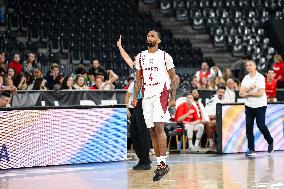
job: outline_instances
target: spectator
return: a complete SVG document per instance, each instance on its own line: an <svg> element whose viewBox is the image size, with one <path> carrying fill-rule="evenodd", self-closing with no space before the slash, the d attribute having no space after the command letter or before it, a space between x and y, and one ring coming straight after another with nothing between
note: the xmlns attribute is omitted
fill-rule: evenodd
<svg viewBox="0 0 284 189"><path fill-rule="evenodd" d="M21 90L31 90L33 87L33 82L32 75L31 75L28 73L24 73L22 77L21 76L21 80L18 86L18 89Z"/></svg>
<svg viewBox="0 0 284 189"><path fill-rule="evenodd" d="M41 78L43 78L43 71L39 68L35 68L33 73L33 77L36 79Z"/></svg>
<svg viewBox="0 0 284 189"><path fill-rule="evenodd" d="M23 73L23 67L20 61L20 56L17 52L16 54L15 52L14 57L13 61L12 61L8 64L8 68L13 68L15 72L15 73L20 74L22 71Z"/></svg>
<svg viewBox="0 0 284 189"><path fill-rule="evenodd" d="M50 68L50 71L46 74L45 78L47 82L47 86L49 90L50 89L52 90L54 86L56 77L59 75L59 66L56 64L52 64Z"/></svg>
<svg viewBox="0 0 284 189"><path fill-rule="evenodd" d="M134 77L133 76L129 76L127 79L127 84L122 88L124 89L128 89L130 85L134 80Z"/></svg>
<svg viewBox="0 0 284 189"><path fill-rule="evenodd" d="M203 104L202 103L202 99L199 98L199 93L197 89L194 89L192 92L192 93L194 100L196 108L198 111L198 112L202 119L201 118L201 122L205 127L207 135L207 141L206 148L208 143L209 145L209 149L215 150L213 149L216 148L212 145L214 145L211 132L212 128L212 124L214 126L215 123L211 121L207 113Z"/></svg>
<svg viewBox="0 0 284 189"><path fill-rule="evenodd" d="M193 94L189 93L186 98L186 102L185 102L178 106L175 116L175 121L184 123L185 130L187 130L188 141L189 145L189 150L193 151L197 151L200 149L199 144L204 130L204 126L201 122L201 117L200 119L199 113L195 106L193 105L194 101ZM197 131L195 143L194 146L192 140L194 131Z"/></svg>
<svg viewBox="0 0 284 189"><path fill-rule="evenodd" d="M211 128L209 128L210 130L216 128L216 107L217 103L225 103L224 94L225 96L226 87L221 85L219 85L217 90L216 93L209 101L206 105L205 108L205 110L209 116L211 124ZM211 150L215 150L216 146L214 143L212 136L212 132L210 131L211 132L207 132L210 144L210 146ZM213 145L211 145L211 142L213 142Z"/></svg>
<svg viewBox="0 0 284 189"><path fill-rule="evenodd" d="M209 89L215 90L219 87L217 86L221 84L221 80L220 77L216 77L210 81L210 84Z"/></svg>
<svg viewBox="0 0 284 189"><path fill-rule="evenodd" d="M235 99L236 101L236 97L234 89L234 85L235 83L233 79L232 78L228 78L230 79L227 79L226 86L225 96L224 99L225 97L225 102L228 103L232 103L236 102Z"/></svg>
<svg viewBox="0 0 284 189"><path fill-rule="evenodd" d="M13 68L9 68L8 70L8 74L7 77L8 77L13 81L13 85L16 86L18 86L20 82L21 78L21 75L23 74L16 74Z"/></svg>
<svg viewBox="0 0 284 189"><path fill-rule="evenodd" d="M23 62L23 71L27 73L32 74L34 71L34 69L39 67L36 61L36 55L33 53L29 53L28 55L28 59Z"/></svg>
<svg viewBox="0 0 284 189"><path fill-rule="evenodd" d="M189 92L190 91L192 91L194 89L199 89L200 87L200 83L197 77L195 76L193 76L190 82Z"/></svg>
<svg viewBox="0 0 284 189"><path fill-rule="evenodd" d="M47 81L45 79L41 78L37 78L36 80L35 78L34 84L32 90L40 90L43 91L41 90L45 91L43 90L48 90L47 85Z"/></svg>
<svg viewBox="0 0 284 189"><path fill-rule="evenodd" d="M0 67L4 69L5 71L6 69L6 63L5 60L6 62L5 53L4 52L0 52Z"/></svg>
<svg viewBox="0 0 284 189"><path fill-rule="evenodd" d="M9 68L8 71L8 75L7 76L12 79L15 75L15 70L13 68Z"/></svg>
<svg viewBox="0 0 284 189"><path fill-rule="evenodd" d="M76 89L72 86L74 85L74 81L73 77L69 75L70 76L65 76L65 77L62 83L60 90L71 90Z"/></svg>
<svg viewBox="0 0 284 189"><path fill-rule="evenodd" d="M209 82L210 81L217 77L222 78L222 72L220 70L217 66L213 66L210 70L210 76L208 78Z"/></svg>
<svg viewBox="0 0 284 189"><path fill-rule="evenodd" d="M275 78L275 74L273 69L269 69L267 73L267 76L265 82L265 90L267 97L268 102L275 102L276 100L276 96L277 80L273 78Z"/></svg>
<svg viewBox="0 0 284 189"><path fill-rule="evenodd" d="M96 90L114 90L115 88L115 86L108 81L104 81L104 76L100 74L97 74L95 82L95 85L91 86L90 90L91 89Z"/></svg>
<svg viewBox="0 0 284 189"><path fill-rule="evenodd" d="M106 79L107 75L107 73L105 69L101 68L99 60L94 58L94 59L91 60L91 65L92 65L90 69L89 68L89 73L87 74L91 75L91 74L95 76L95 78L98 73L103 74L103 75Z"/></svg>
<svg viewBox="0 0 284 189"><path fill-rule="evenodd" d="M284 62L280 54L276 54L274 57L274 60L273 69L275 73L275 78L277 81L277 87L280 88L284 88Z"/></svg>
<svg viewBox="0 0 284 189"><path fill-rule="evenodd" d="M222 75L223 81L222 82L226 83L228 79L233 77L232 72L230 68L226 68L223 73L223 77Z"/></svg>
<svg viewBox="0 0 284 189"><path fill-rule="evenodd" d="M89 90L89 88L86 84L85 78L84 75L79 75L81 74L77 75L76 79L75 80L75 84L72 86L76 89L79 90Z"/></svg>
<svg viewBox="0 0 284 189"><path fill-rule="evenodd" d="M200 81L204 78L207 80L209 78L210 74L210 70L208 65L207 62L203 62L201 66L201 67L200 71L197 71L195 75L197 77L198 81Z"/></svg>
<svg viewBox="0 0 284 189"><path fill-rule="evenodd" d="M251 57L248 55L244 55L241 59L232 64L231 69L231 70L233 73L233 77L239 79L237 80L241 81L247 73L246 68L246 66L245 65L248 60L251 60Z"/></svg>
<svg viewBox="0 0 284 189"><path fill-rule="evenodd" d="M61 87L64 79L64 75L63 74L59 74L56 78L55 80L55 84L54 85L53 90L59 90Z"/></svg>
<svg viewBox="0 0 284 189"><path fill-rule="evenodd" d="M210 85L208 81L208 78L207 80L204 76L200 81L200 85L198 89L205 90L206 90L210 89Z"/></svg>
<svg viewBox="0 0 284 189"><path fill-rule="evenodd" d="M11 107L11 94L16 94L17 88L13 86L13 82L11 78L7 77L5 79L4 75L1 75L0 84L1 91L0 102L0 107Z"/></svg>
<svg viewBox="0 0 284 189"><path fill-rule="evenodd" d="M0 93L4 94L2 93L6 92L10 92L14 94L16 94L17 91L16 86L15 88L12 84L11 86L12 82L11 78L5 77L3 76L5 75L0 76L3 78L1 80L0 78L0 82L2 82L2 84L0 84ZM8 81L9 79L9 83Z"/></svg>

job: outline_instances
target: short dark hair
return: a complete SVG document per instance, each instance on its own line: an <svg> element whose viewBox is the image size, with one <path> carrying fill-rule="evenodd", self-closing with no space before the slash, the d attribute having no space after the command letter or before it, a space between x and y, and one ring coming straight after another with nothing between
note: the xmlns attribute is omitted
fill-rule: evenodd
<svg viewBox="0 0 284 189"><path fill-rule="evenodd" d="M269 68L267 71L268 74L269 71L273 71L274 73L274 69L273 68Z"/></svg>
<svg viewBox="0 0 284 189"><path fill-rule="evenodd" d="M223 85L218 85L217 90L218 91L220 89L226 90L226 87Z"/></svg>
<svg viewBox="0 0 284 189"><path fill-rule="evenodd" d="M100 63L100 62L98 58L93 57L91 60L90 65L91 63L92 65L95 60L98 61L99 65Z"/></svg>
<svg viewBox="0 0 284 189"><path fill-rule="evenodd" d="M150 31L152 31L156 32L159 38L160 39L161 39L161 35L160 32L155 29L151 29L151 30L149 30L148 34Z"/></svg>

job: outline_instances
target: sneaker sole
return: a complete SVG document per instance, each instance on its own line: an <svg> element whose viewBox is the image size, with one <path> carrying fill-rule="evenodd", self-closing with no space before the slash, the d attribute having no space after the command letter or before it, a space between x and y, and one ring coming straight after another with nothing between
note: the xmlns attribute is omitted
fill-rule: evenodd
<svg viewBox="0 0 284 189"><path fill-rule="evenodd" d="M155 182L160 180L170 171L170 167L165 173L158 175L160 174L156 174L153 178L154 183Z"/></svg>
<svg viewBox="0 0 284 189"><path fill-rule="evenodd" d="M268 152L269 155L272 155L274 151L273 149L271 152Z"/></svg>
<svg viewBox="0 0 284 189"><path fill-rule="evenodd" d="M257 155L255 154L251 154L249 155L245 154L245 156L250 157L255 157Z"/></svg>

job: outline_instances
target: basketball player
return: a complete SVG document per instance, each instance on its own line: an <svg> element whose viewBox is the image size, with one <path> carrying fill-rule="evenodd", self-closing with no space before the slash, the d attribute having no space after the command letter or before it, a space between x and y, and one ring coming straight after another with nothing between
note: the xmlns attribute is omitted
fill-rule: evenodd
<svg viewBox="0 0 284 189"><path fill-rule="evenodd" d="M267 98L265 92L265 79L263 75L256 71L256 63L252 60L246 61L246 69L248 73L242 81L240 91L240 96L246 98L245 103L246 127L246 132L248 143L248 152L244 155L249 156L255 156L254 135L253 131L254 123L255 118L257 126L264 137L268 143L268 152L270 155L273 151L273 139L268 129L265 124L265 116L267 105Z"/></svg>
<svg viewBox="0 0 284 189"><path fill-rule="evenodd" d="M137 55L135 62L135 66L137 70L136 75L136 80L134 97L132 102L133 106L136 106L138 93L142 86L143 100L142 104L144 117L146 124L149 129L153 147L157 158L157 169L154 171L155 175L152 181L157 181L170 171L170 167L166 164L166 135L164 129L164 123L170 120L170 115L168 109L168 102L170 106L175 106L175 100L177 84L176 83L176 76L172 57L167 53L159 49L158 46L161 41L159 32L152 30L147 35L147 41L148 49L143 51ZM170 93L170 100L169 98Z"/></svg>

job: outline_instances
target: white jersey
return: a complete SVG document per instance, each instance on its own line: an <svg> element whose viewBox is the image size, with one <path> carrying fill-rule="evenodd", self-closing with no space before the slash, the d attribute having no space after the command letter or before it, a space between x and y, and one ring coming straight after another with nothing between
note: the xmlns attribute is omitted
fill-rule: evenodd
<svg viewBox="0 0 284 189"><path fill-rule="evenodd" d="M256 92L261 89L265 89L265 79L263 75L257 72L255 76L253 77L248 76L250 75L246 75L243 79L241 85L241 87L244 87L248 89L253 83L257 87L249 92ZM256 108L260 107L267 106L267 97L265 92L264 95L263 95L259 97L247 97L245 101L245 105L252 108Z"/></svg>
<svg viewBox="0 0 284 189"><path fill-rule="evenodd" d="M154 96L160 95L165 89L169 91L171 82L169 75L167 71L175 67L173 63L173 60L171 56L167 53L159 49L159 50L154 53L149 53L148 50L143 51L137 55L136 59L135 60L135 67L138 71L142 69L143 80L142 87L144 91L144 98L150 98Z"/></svg>

